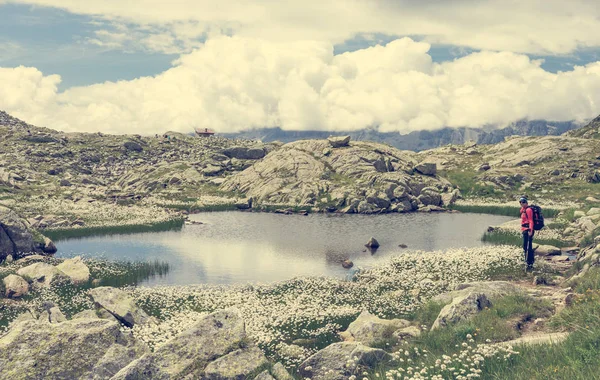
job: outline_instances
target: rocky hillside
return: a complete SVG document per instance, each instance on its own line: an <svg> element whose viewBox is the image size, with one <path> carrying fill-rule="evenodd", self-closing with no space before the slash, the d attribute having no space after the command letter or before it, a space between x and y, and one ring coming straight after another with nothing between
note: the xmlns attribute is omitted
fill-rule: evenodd
<svg viewBox="0 0 600 380"><path fill-rule="evenodd" d="M396 132L380 132L374 129L366 129L355 131L287 131L280 128L263 128L224 135L233 138L258 139L265 142L280 141L286 143L300 140L315 139L324 139L331 135L339 136L348 134L353 140L385 143L402 150L420 151L434 148L450 144L462 144L468 141L473 141L479 144L495 144L501 142L508 136L555 136L582 127L581 123L572 121L568 122L555 122L543 120L520 120L502 128L491 126L479 128L444 128L433 131L416 131L403 135Z"/></svg>
<svg viewBox="0 0 600 380"><path fill-rule="evenodd" d="M437 175L435 165L422 165L416 153L405 151L400 151L386 145L367 142L351 142L349 137L333 137L328 140L312 140L300 141L287 144L244 171L228 178L221 186L221 190L242 192L259 202L266 203L315 207L329 211L337 211L348 213L408 212L426 208L430 210L455 201L457 194L450 183Z"/></svg>
<svg viewBox="0 0 600 380"><path fill-rule="evenodd" d="M600 116L599 116L593 120L588 124L582 128L566 132L565 135L567 136L574 137L587 138L600 139Z"/></svg>
<svg viewBox="0 0 600 380"><path fill-rule="evenodd" d="M33 126L0 112L0 200L19 198L30 202L39 199L56 199L89 202L119 203L136 202L149 196L170 200L199 197L213 194L222 180L218 178L247 168L275 147L271 144L264 144L248 140L233 140L220 137L200 138L170 132L155 136L66 133Z"/></svg>
<svg viewBox="0 0 600 380"><path fill-rule="evenodd" d="M582 199L598 192L600 184L600 140L547 136L549 137L514 137L495 145L479 145L472 143L460 145L451 145L418 153L422 160L436 164L439 170L464 192L470 190L476 195L497 197L504 195L508 198L521 193L533 193L550 199L574 201L578 198Z"/></svg>

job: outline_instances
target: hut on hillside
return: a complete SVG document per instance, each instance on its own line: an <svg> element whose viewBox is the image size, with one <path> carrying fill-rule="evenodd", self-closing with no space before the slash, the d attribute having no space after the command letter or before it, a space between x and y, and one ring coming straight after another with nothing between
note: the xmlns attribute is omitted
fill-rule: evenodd
<svg viewBox="0 0 600 380"><path fill-rule="evenodd" d="M208 137L213 135L216 133L212 130L207 128L196 128L195 131L198 136L203 137Z"/></svg>

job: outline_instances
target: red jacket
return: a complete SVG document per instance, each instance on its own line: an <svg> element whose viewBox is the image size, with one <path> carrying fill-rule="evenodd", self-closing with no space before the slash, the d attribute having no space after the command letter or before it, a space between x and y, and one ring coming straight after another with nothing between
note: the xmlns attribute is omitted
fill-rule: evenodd
<svg viewBox="0 0 600 380"><path fill-rule="evenodd" d="M521 230L524 231L529 230L532 232L534 231L533 212L531 208L527 207L522 207L520 211L521 213Z"/></svg>

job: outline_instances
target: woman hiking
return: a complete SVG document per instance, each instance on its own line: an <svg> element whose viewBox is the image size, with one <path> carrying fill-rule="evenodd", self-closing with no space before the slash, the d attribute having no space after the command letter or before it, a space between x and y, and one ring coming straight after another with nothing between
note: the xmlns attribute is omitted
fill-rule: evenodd
<svg viewBox="0 0 600 380"><path fill-rule="evenodd" d="M521 207L520 211L521 215L521 228L523 239L523 245L524 255L527 266L526 271L530 272L533 268L534 260L535 260L534 253L532 246L533 239L534 233L534 225L533 212L531 208L529 208L528 199L523 195L519 200Z"/></svg>

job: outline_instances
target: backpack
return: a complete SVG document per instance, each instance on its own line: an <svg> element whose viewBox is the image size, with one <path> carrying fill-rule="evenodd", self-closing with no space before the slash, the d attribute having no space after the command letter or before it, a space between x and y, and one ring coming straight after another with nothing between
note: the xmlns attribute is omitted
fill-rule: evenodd
<svg viewBox="0 0 600 380"><path fill-rule="evenodd" d="M543 216L541 207L536 205L532 205L528 207L532 210L533 216L534 230L541 230L544 226L544 218Z"/></svg>

